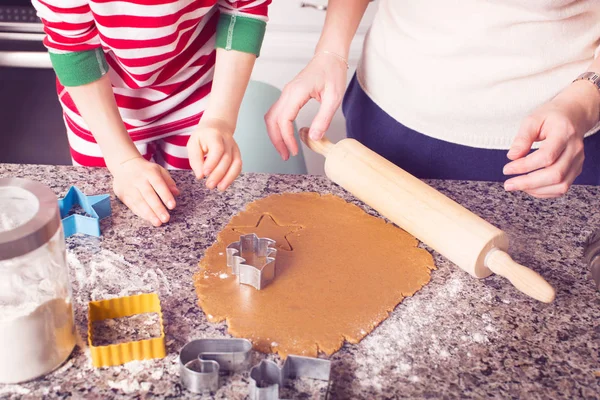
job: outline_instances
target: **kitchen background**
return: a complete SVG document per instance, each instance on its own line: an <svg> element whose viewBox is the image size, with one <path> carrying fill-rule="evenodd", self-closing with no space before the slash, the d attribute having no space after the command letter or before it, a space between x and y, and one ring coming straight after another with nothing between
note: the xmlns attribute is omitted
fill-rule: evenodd
<svg viewBox="0 0 600 400"><path fill-rule="evenodd" d="M64 129L60 107L56 97L54 73L42 42L44 34L29 0L0 0L0 120L4 127L0 132L0 163L70 164L69 149ZM327 0L274 0L269 11L270 19L262 50L251 79L268 83L282 89L308 62L312 56L324 22ZM369 7L351 47L349 57L350 70L347 79L351 78L359 58L363 40L376 8L376 0ZM323 157L304 148L308 174L323 174ZM342 113L339 109L333 120L328 136L333 142L345 137L345 128ZM318 108L318 103L313 101L302 110L297 120L297 127L309 126Z"/></svg>

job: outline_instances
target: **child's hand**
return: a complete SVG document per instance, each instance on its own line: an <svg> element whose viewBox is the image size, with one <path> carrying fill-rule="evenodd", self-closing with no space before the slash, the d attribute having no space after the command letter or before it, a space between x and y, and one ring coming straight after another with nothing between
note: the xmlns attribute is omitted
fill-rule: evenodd
<svg viewBox="0 0 600 400"><path fill-rule="evenodd" d="M176 184L166 169L141 157L129 160L111 170L113 177L113 188L117 197L138 216L148 221L157 227L169 221L170 217L167 208L170 210L174 209L176 204L174 196L179 194Z"/></svg>
<svg viewBox="0 0 600 400"><path fill-rule="evenodd" d="M239 149L233 137L234 128L233 128L223 120L206 118L202 120L195 132L191 136L187 145L189 161L197 179L201 179L206 176L206 186L210 189L217 188L222 191L228 188L241 171L242 165L241 157Z"/></svg>

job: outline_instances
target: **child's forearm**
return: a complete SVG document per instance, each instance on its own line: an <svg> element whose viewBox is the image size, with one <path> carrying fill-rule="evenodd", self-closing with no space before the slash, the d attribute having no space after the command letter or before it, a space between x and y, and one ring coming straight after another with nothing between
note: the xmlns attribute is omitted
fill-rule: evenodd
<svg viewBox="0 0 600 400"><path fill-rule="evenodd" d="M235 129L241 103L249 81L256 58L256 55L233 50L225 50L218 47L215 65L215 69L209 104L203 116L201 123L209 123L209 121L217 121L219 125L224 124L224 128L232 133Z"/></svg>
<svg viewBox="0 0 600 400"><path fill-rule="evenodd" d="M346 58L348 57L349 48L356 31L370 1L371 0L329 0L325 23L316 51L329 51L334 52Z"/></svg>
<svg viewBox="0 0 600 400"><path fill-rule="evenodd" d="M104 75L100 79L88 84L80 86L68 87L67 90L102 151L107 167L111 169L130 159L141 156L128 134L118 110L111 84L108 75Z"/></svg>

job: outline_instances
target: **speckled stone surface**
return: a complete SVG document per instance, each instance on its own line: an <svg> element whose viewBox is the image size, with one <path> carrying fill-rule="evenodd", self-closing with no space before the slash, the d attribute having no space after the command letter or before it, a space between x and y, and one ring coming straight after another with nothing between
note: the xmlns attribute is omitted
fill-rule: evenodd
<svg viewBox="0 0 600 400"><path fill-rule="evenodd" d="M600 369L600 293L594 290L588 269L582 260L582 247L587 236L600 225L600 188L574 187L564 199L537 201L525 195L504 193L500 184L432 181L432 185L510 234L512 257L542 274L558 290L554 304L546 305L527 298L498 276L477 281L435 253L437 270L433 272L431 283L397 307L388 319L357 345L346 345L331 357L333 381L330 394L333 399L460 398L541 398L600 399L600 378L595 375ZM247 203L273 193L309 191L335 194L365 207L324 177L242 175L226 193L209 192L187 172L173 173L182 193L169 225L153 229L130 212L112 196L113 216L102 222L102 238L77 236L67 239L78 331L85 334L87 323L87 304L89 300L157 290L161 296L166 332L168 357L163 360L137 362L105 369L92 369L86 346L78 347L63 366L44 378L21 385L0 385L0 398L196 398L179 386L177 352L191 338L227 336L225 324L210 325L197 305L192 279L204 250L213 242L218 231ZM88 194L111 193L111 180L106 170L63 167L0 165L0 176L26 177L46 183L59 195L64 195L70 185L77 185ZM223 378L216 398L245 399L247 395L248 373ZM319 398L323 391L319 384L306 383L285 394L295 398ZM254 354L255 362L265 355Z"/></svg>

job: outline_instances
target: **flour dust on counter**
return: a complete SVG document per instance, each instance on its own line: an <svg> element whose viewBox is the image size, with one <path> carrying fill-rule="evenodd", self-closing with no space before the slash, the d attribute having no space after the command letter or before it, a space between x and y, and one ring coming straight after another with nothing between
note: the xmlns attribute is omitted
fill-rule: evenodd
<svg viewBox="0 0 600 400"><path fill-rule="evenodd" d="M171 294L171 285L161 268L148 268L144 265L135 265L126 261L124 257L111 251L103 249L89 256L85 255L89 260L86 265L79 259L75 251L70 251L67 256L72 272L75 276L75 285L82 289L89 288L90 292L89 298L79 299L83 304L89 301L101 300L157 291L167 294ZM124 274L125 269L128 273Z"/></svg>
<svg viewBox="0 0 600 400"><path fill-rule="evenodd" d="M245 210L234 216L218 235L216 243L208 249L200 263L201 271L194 277L200 306L211 322L227 321L229 334L251 340L255 349L267 353L273 352L282 357L292 354L315 357L320 353L331 355L346 342L357 344L384 320L405 297L411 296L429 282L431 270L435 268L431 254L424 249L417 247L417 240L401 229L366 213L360 208L336 196L313 193L285 193L266 197L248 204ZM248 233L275 240L277 249L275 279L261 290L240 283L235 275L229 273L225 252L226 247Z"/></svg>
<svg viewBox="0 0 600 400"><path fill-rule="evenodd" d="M492 317L488 314L468 318L468 323L450 327L444 326L439 322L453 317L460 321L472 312L470 308L458 301L463 293L472 283L470 277L465 274L460 274L451 277L427 297L417 296L405 300L388 319L378 327L376 336L367 336L361 343L361 347L355 351L363 357L357 357L356 376L358 385L364 384L379 390L383 389L388 374L398 370L409 382L416 383L426 380L428 376L421 376L421 371L413 365L415 360L409 355L417 350L430 363L431 367L427 374L434 373L435 369L442 368L451 359L477 357L476 351L479 346L483 346L496 336L496 329ZM484 303L492 303L492 296L489 294L479 300ZM392 360L388 359L389 354L397 354L399 358Z"/></svg>
<svg viewBox="0 0 600 400"><path fill-rule="evenodd" d="M92 342L93 346L103 346L144 340L159 337L160 335L160 318L158 313L143 313L127 317L100 320L92 322Z"/></svg>

